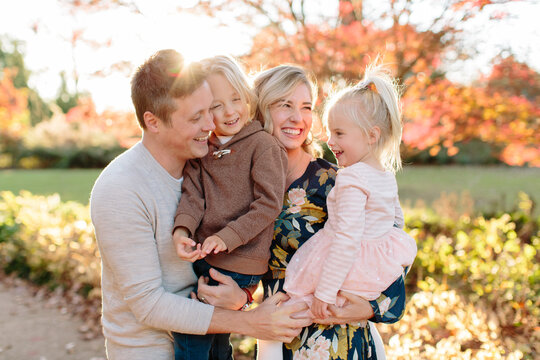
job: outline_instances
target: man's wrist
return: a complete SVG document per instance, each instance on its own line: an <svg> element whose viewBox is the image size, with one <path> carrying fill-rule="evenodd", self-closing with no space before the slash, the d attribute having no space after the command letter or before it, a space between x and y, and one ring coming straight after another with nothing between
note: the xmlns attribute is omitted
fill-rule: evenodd
<svg viewBox="0 0 540 360"><path fill-rule="evenodd" d="M239 309L243 311L248 309L253 302L253 297L250 291L246 288L242 288L246 295L246 301L242 307Z"/></svg>

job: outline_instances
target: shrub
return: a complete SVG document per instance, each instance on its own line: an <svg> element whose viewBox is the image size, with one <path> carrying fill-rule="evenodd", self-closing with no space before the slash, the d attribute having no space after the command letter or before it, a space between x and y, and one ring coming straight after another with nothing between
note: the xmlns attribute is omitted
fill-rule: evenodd
<svg viewBox="0 0 540 360"><path fill-rule="evenodd" d="M118 143L114 135L105 133L98 128L93 127L86 123L66 122L63 116L59 115L48 121L41 122L25 134L23 142L24 148L17 160L21 167L41 168L48 167L66 168L79 167L93 167L97 168L105 166L118 155L125 150Z"/></svg>
<svg viewBox="0 0 540 360"><path fill-rule="evenodd" d="M21 192L21 196L16 196L10 192L0 192L0 268L9 273L13 273L37 283L53 288L60 287L79 290L90 297L100 297L100 257L93 236L93 229L90 221L88 208L76 202L62 203L58 195L48 196L34 196L27 192Z"/></svg>
<svg viewBox="0 0 540 360"><path fill-rule="evenodd" d="M539 219L531 219L532 202L526 194L520 193L519 211L488 219L481 216L474 218L464 215L456 219L442 217L429 209L410 209L405 212L408 231L418 242L418 254L408 280L422 290L429 291L431 283L443 283L450 288L459 289L461 293L473 302L484 299L494 306L510 307L515 310L515 316L505 325L522 324L528 316L539 317L540 273L539 256L540 244Z"/></svg>

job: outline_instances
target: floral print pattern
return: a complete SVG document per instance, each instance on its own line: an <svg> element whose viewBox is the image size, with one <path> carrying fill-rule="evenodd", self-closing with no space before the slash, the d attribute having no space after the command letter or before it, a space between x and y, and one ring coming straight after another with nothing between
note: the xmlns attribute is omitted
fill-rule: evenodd
<svg viewBox="0 0 540 360"><path fill-rule="evenodd" d="M285 195L283 209L275 223L274 239L271 248L271 257L269 263L269 272L263 279L265 297L282 290L286 268L295 251L317 231L323 227L327 218L326 197L334 185L337 172L336 166L322 159L316 159L310 163L304 175L291 184ZM289 344L285 344L283 350L284 360L299 359L319 359L350 360L363 359L372 360L377 359L367 321L356 324L330 326L315 324L303 329L300 335ZM370 321L391 323L400 319L403 314L405 305L405 296L404 275L386 289L379 298L370 302L374 312L374 317Z"/></svg>

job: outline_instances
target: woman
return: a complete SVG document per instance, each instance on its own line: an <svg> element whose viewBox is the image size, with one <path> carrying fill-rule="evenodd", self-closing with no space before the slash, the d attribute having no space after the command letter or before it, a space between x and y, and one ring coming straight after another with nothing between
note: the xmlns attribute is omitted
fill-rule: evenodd
<svg viewBox="0 0 540 360"><path fill-rule="evenodd" d="M316 98L316 84L301 67L282 65L260 73L255 80L255 90L259 98L258 107L258 117L271 125L273 135L286 147L288 159L287 188L282 211L276 220L274 241L271 248L270 271L263 280L265 297L282 290L286 266L296 250L316 232L323 227L327 217L326 198L334 184L337 167L321 158L316 158L312 153L310 132L312 125L312 108ZM341 308L329 306L333 316L325 319L315 319L314 324L304 329L294 341L283 346L283 359L315 357L315 352L322 358L341 359L381 359L383 355L376 356L367 318L375 322L391 323L399 320L404 311L405 293L403 278L400 278L385 291L379 299L369 302L353 295L343 294L348 300L348 304ZM239 289L225 295L234 285L227 287L199 287L199 296L203 295L215 305L232 308L241 306L242 299L246 298ZM347 324L344 326L335 326L331 324ZM380 341L379 350L384 350ZM234 305L230 299L236 299ZM220 276L223 281L229 280Z"/></svg>
<svg viewBox="0 0 540 360"><path fill-rule="evenodd" d="M283 65L260 73L255 80L255 91L259 97L258 108L260 118L273 125L272 133L286 147L288 158L288 167L287 190L282 211L275 223L274 241L271 248L270 271L263 281L265 296L269 296L282 289L286 267L295 251L317 231L322 228L327 217L326 198L334 184L337 167L320 158L316 158L312 155L310 133L312 122L312 107L316 97L316 88L312 79L303 69L295 66ZM364 321L375 315L373 320L379 322L394 322L400 318L404 309L405 293L403 279L400 278L378 299L370 303L358 297L346 295L350 303L339 311L334 307L334 319L316 319L313 325L305 329L297 339L283 348L284 359L291 359L294 353L295 357L309 358L317 351L323 358L342 359L375 359L372 337L368 331L369 325ZM346 327L317 325L321 323L348 323Z"/></svg>

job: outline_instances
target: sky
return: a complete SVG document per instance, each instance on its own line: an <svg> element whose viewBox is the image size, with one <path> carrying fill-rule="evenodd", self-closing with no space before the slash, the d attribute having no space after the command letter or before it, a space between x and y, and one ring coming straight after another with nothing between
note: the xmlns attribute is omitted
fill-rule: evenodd
<svg viewBox="0 0 540 360"><path fill-rule="evenodd" d="M60 85L60 72L65 71L70 79L75 68L79 76L78 90L90 92L99 112L108 108L119 110L131 110L129 71L108 73L102 77L94 74L116 62L129 61L134 64L139 64L158 49L173 48L178 50L189 59L194 60L222 53L240 55L250 48L250 35L246 28L237 25L227 27L219 26L218 20L198 17L176 11L177 0L135 0L142 14L135 14L125 8L90 14L82 13L72 14L55 0L0 0L0 36L23 41L26 66L33 72L29 83L46 99L54 99ZM516 2L504 8L511 16L502 23L486 21L487 17L478 19L470 25L473 35L467 41L480 49L479 54L474 60L451 65L448 76L451 80L465 82L489 71L489 61L503 48L508 48L518 55L518 60L526 62L540 72L540 26L537 16L540 12L540 0L529 3ZM87 43L81 43L74 50L70 43L73 31L84 30L83 38L100 42L110 41L110 47L95 47ZM311 7L312 11L318 11L327 4L332 5L324 10L327 15L336 9L335 4L325 1ZM189 6L194 0L183 0L182 5ZM32 25L38 25L35 32ZM73 91L74 86L71 81L70 86Z"/></svg>

